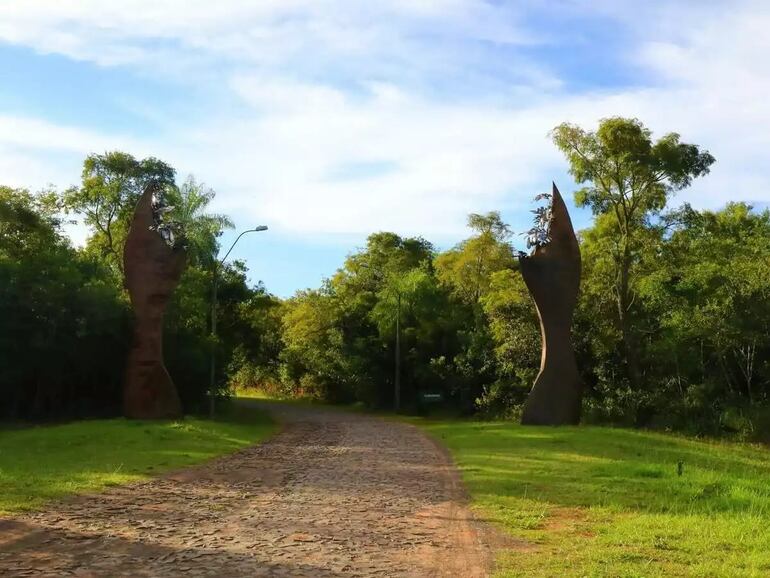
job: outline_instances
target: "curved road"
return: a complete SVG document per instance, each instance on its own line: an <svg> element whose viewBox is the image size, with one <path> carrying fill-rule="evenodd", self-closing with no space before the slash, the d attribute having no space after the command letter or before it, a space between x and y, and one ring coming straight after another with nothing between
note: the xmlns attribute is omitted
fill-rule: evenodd
<svg viewBox="0 0 770 578"><path fill-rule="evenodd" d="M68 576L309 577L486 577L492 556L481 540L482 530L467 510L457 474L445 452L415 427L371 417L318 408L271 404L267 405L284 427L272 440L190 469L146 482L57 503L43 512L0 522L0 576Z"/></svg>

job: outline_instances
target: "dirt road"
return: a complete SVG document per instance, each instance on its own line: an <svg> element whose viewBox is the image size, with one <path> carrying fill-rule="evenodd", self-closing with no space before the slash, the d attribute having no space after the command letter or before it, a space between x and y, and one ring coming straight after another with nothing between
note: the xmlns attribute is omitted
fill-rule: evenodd
<svg viewBox="0 0 770 578"><path fill-rule="evenodd" d="M80 497L50 506L46 511L10 520L0 520L0 576L167 576L250 577L415 576L474 578L488 575L492 556L483 543L481 526L473 521L464 503L458 476L444 451L414 427L375 418L323 409L270 404L284 428L269 441L197 467L136 485L115 488L98 495Z"/></svg>

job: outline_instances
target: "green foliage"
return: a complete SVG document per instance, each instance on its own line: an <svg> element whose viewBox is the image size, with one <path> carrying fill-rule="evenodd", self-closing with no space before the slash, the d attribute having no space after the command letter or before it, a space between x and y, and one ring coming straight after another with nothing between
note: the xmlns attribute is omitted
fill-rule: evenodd
<svg viewBox="0 0 770 578"><path fill-rule="evenodd" d="M233 229L234 225L231 219L225 215L213 214L205 212L209 204L215 198L215 191L201 183L197 182L191 174L181 187L169 187L166 197L166 203L174 208L168 217L179 225L184 234L187 247L188 262L202 267L211 270L214 264L219 248L218 238L224 229Z"/></svg>
<svg viewBox="0 0 770 578"><path fill-rule="evenodd" d="M185 408L189 411L202 411L208 386L211 351L215 348L219 361L216 379L219 390L226 391L228 370L234 372L246 364L262 363L269 357L277 375L278 321L273 319L272 325L258 322L253 312L260 311L259 299L274 299L261 287L248 287L245 266L235 262L220 269L219 310L219 341L212 345L209 335L213 263L219 248L217 240L222 228L233 226L227 217L205 212L215 192L190 178L178 188L174 181L174 169L153 157L139 161L127 153L113 152L89 156L84 162L82 186L62 193L46 192L35 195L0 186L0 313L3 317L0 332L0 417L29 418L116 414L120 409L123 368L129 345L132 317L123 287L121 270L123 245L137 199L151 180L163 184L167 203L174 207L170 217L184 228L189 255L188 266L169 305L165 319L164 347L167 365L175 379ZM92 233L83 249L72 248L62 233L59 209L79 214ZM265 340L254 333L261 330L272 332ZM237 352L240 366L230 362Z"/></svg>
<svg viewBox="0 0 770 578"><path fill-rule="evenodd" d="M681 143L679 134L669 133L653 144L650 131L637 119L614 117L601 120L597 131L588 131L567 122L557 126L551 133L554 143L565 154L570 166L570 172L578 183L589 183L574 194L577 205L590 207L598 219L594 234L602 237L603 250L608 258L605 267L610 278L608 285L614 297L616 327L621 337L625 377L633 391L641 390L643 379L639 358L639 328L635 322L635 273L642 255L651 217L659 213L674 192L690 185L693 178L707 174L715 160L711 154L691 144ZM637 420L644 420L641 412Z"/></svg>
<svg viewBox="0 0 770 578"><path fill-rule="evenodd" d="M767 212L757 213L744 204L733 204L718 212L698 212L686 207L663 215L658 223L639 230L631 287L634 303L629 317L640 337L637 344L637 362L641 370L639 386L633 387L618 367L622 367L622 337L612 315L616 304L610 291L615 272L609 249L612 245L614 220L600 216L592 229L583 232L582 248L584 267L581 297L577 318L576 339L589 386L589 417L663 427L688 428L713 435L727 432L766 437L770 431L761 425L770 383L767 373L769 310L767 306L770 235Z"/></svg>
<svg viewBox="0 0 770 578"><path fill-rule="evenodd" d="M709 434L731 433L766 438L770 433L765 417L770 385L768 373L770 318L767 296L770 291L770 217L767 212L757 213L745 204L730 204L724 210L697 212L688 207L665 214L657 225L640 230L639 252L634 265L634 296L633 323L642 337L638 342L637 361L642 370L640 387L633 387L617 369L622 359L619 330L612 321L613 301L606 287L611 286L613 267L606 250L609 235L603 229L607 223L600 217L593 229L583 233L584 276L578 318L577 338L589 388L589 416L599 419L692 430Z"/></svg>
<svg viewBox="0 0 770 578"><path fill-rule="evenodd" d="M173 168L156 159L137 160L125 153L113 152L86 158L82 186L59 195L0 188L0 382L1 415L19 418L114 413L119 408L121 372L132 324L119 269L122 244L135 201L149 179L164 183L167 202L174 207L170 218L184 226L190 261L165 316L165 356L187 412L205 410L212 351L216 357L215 392L258 388L273 395L390 408L394 402L396 342L399 335L401 408L422 413L421 393L441 393L452 410L515 418L538 372L541 346L537 317L510 244L511 231L497 212L468 216L469 237L442 253L421 237L406 238L390 232L374 233L319 289L303 291L282 302L260 285L248 286L246 267L237 261L219 268L218 339L210 338L212 279L220 231L232 224L227 217L206 212L215 192L191 178L177 188ZM585 387L586 420L770 439L770 214L734 203L719 211L664 210L674 193L708 172L714 157L672 133L655 141L638 119L603 119L595 132L564 123L551 133L582 187L575 196L579 204L593 209L594 224L579 234L584 274L572 335ZM72 248L61 233L60 207L79 213L92 230L85 249Z"/></svg>
<svg viewBox="0 0 770 578"><path fill-rule="evenodd" d="M274 425L266 413L255 408L236 406L227 414L215 420L185 419L181 421L129 421L124 419L90 420L61 425L0 431L0 516L39 508L48 501L73 494L95 492L112 485L139 481L160 473L198 463L220 454L231 452L265 438L274 431Z"/></svg>
<svg viewBox="0 0 770 578"><path fill-rule="evenodd" d="M770 570L770 551L766 548L770 535L765 520L770 512L770 498L765 481L770 474L766 448L739 444L707 442L654 433L594 427L541 428L519 426L501 422L418 422L450 448L480 516L493 522L513 538L512 547L498 558L498 576L546 577L559 576L658 576L766 576ZM677 474L682 461L682 476Z"/></svg>
<svg viewBox="0 0 770 578"><path fill-rule="evenodd" d="M88 244L96 254L106 259L111 266L122 275L123 265L122 261L123 247L135 206L145 187L153 181L170 188L174 187L175 170L165 163L152 157L137 161L131 154L118 151L89 155L84 162L81 187L67 190L62 196L63 206L68 210L81 214L85 223L93 230Z"/></svg>
<svg viewBox="0 0 770 578"><path fill-rule="evenodd" d="M218 290L218 341L212 344L210 337L211 287L212 277L210 271L193 262L185 271L169 303L164 320L164 351L167 368L174 378L184 407L191 412L204 412L208 402L211 355L213 347L217 356L215 387L219 396L224 397L237 373L241 371L241 379L258 365L266 371L271 364L275 368L280 345L277 336L279 320L273 319L272 325L262 317L266 312L265 302L277 305L277 300L266 292L262 286L250 287L247 282L245 265L238 261L220 266Z"/></svg>
<svg viewBox="0 0 770 578"><path fill-rule="evenodd" d="M492 277L516 265L507 241L511 233L496 212L485 215L471 215L468 221L474 235L448 252L436 256L431 245L420 238L405 239L391 233L377 233L369 237L366 248L350 256L345 264L320 291L299 292L284 308L283 349L280 374L285 390L301 396L313 395L329 401L359 401L373 407L392 407L394 393L397 319L400 328L401 388L402 407L421 412L421 392L442 393L449 404L465 411L473 411L476 400L484 395L485 386L497 379L505 401L521 398L520 384L503 383L515 370L506 374L495 355L496 338L502 351L507 336L501 322L493 338L482 301L494 293L498 303L505 302L504 290L493 284ZM491 314L502 316L504 307L490 305ZM527 323L532 320L532 312L527 311ZM517 395L508 395L513 388Z"/></svg>
<svg viewBox="0 0 770 578"><path fill-rule="evenodd" d="M513 267L515 261L511 247L507 242L511 235L509 228L502 221L499 213L492 212L485 215L471 214L468 218L468 226L475 234L470 238L462 242L456 247L438 256L435 263L437 278L450 289L454 296L467 304L474 305L487 294L493 273Z"/></svg>
<svg viewBox="0 0 770 578"><path fill-rule="evenodd" d="M520 274L513 269L503 269L491 275L489 292L482 300L483 309L486 316L492 341L497 375L495 381L485 386L483 395L476 401L482 413L490 415L505 415L511 411L515 411L525 400L539 369L540 353L540 340L539 325L533 304Z"/></svg>
<svg viewBox="0 0 770 578"><path fill-rule="evenodd" d="M457 385L454 389L463 409L470 412L476 404L485 412L502 412L521 401L517 383L512 382L513 374L499 355L504 343L510 336L505 334L500 317L507 296L499 280L511 278L510 274L517 266L509 240L512 233L496 211L484 215L472 214L468 216L468 226L474 234L453 248L437 256L435 260L436 277L447 294L453 311L451 325L455 330L458 339L457 350L451 359Z"/></svg>
<svg viewBox="0 0 770 578"><path fill-rule="evenodd" d="M596 215L614 212L622 229L631 228L635 220L663 209L670 194L690 185L693 178L707 174L715 160L711 154L694 145L680 142L680 135L671 132L653 144L650 131L637 119L614 117L602 120L596 133L567 123L557 126L551 133L554 143L565 155L570 165L570 172L578 183L591 183L576 193L576 202L582 206L590 206Z"/></svg>
<svg viewBox="0 0 770 578"><path fill-rule="evenodd" d="M24 416L45 417L64 413L85 414L114 409L119 390L125 350L128 343L128 318L126 305L107 268L87 254L74 250L62 236L50 197L31 195L25 191L0 187L0 317L3 321L0 327L0 416L14 418Z"/></svg>
<svg viewBox="0 0 770 578"><path fill-rule="evenodd" d="M731 434L755 438L770 436L770 299L770 231L767 213L757 213L745 205L731 205L719 212L697 212L687 207L640 221L628 246L628 301L624 319L633 330L637 382L633 383L626 368L627 349L618 316L618 256L623 253L621 224L613 213L597 214L594 226L580 233L584 277L572 335L586 389L585 416L590 421L682 429L715 435ZM408 410L419 411L420 391L438 391L457 409L515 418L538 372L541 348L536 312L508 244L509 232L496 213L468 218L473 235L450 250L434 255L428 244L387 233L372 234L366 248L350 256L341 270L319 290L299 293L283 308L283 349L274 391L280 395L312 396L331 401L361 401L371 406L392 407L396 318L400 311L402 397Z"/></svg>
<svg viewBox="0 0 770 578"><path fill-rule="evenodd" d="M414 268L401 275L391 277L385 280L383 286L377 294L377 301L371 311L371 316L382 336L391 335L396 329L396 319L399 315L414 318L414 322L418 324L434 312L432 302L436 296L437 288L435 280L428 271L418 268Z"/></svg>
<svg viewBox="0 0 770 578"><path fill-rule="evenodd" d="M770 282L770 212L754 213L746 204L730 204L723 211L698 213L687 207L669 216L671 234L662 247L658 266L640 282L639 292L643 303L655 322L650 325L655 332L647 347L650 356L657 360L649 378L652 384L665 391L664 384L670 383L667 394L676 401L681 413L694 413L704 425L716 430L726 407L741 408L748 416L770 400L770 375L767 361L770 357ZM770 431L766 430L757 434L770 435Z"/></svg>
<svg viewBox="0 0 770 578"><path fill-rule="evenodd" d="M281 354L282 363L281 376L292 395L334 402L350 401L357 391L365 390L366 378L358 359L347 355L342 327L340 325L341 311L338 298L327 289L301 292L285 304L285 313L283 319L283 338L285 347Z"/></svg>
<svg viewBox="0 0 770 578"><path fill-rule="evenodd" d="M282 332L283 302L269 294L260 284L250 298L234 305L238 308L235 316L239 321L239 329L233 350L231 362L227 370L229 387L235 390L260 389L275 395L285 395L281 387L279 359L284 346Z"/></svg>

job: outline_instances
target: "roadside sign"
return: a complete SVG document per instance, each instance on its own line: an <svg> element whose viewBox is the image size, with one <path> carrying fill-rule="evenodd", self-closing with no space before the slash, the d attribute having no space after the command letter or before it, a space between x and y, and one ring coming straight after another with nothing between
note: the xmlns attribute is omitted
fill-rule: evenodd
<svg viewBox="0 0 770 578"><path fill-rule="evenodd" d="M434 392L428 393L420 393L421 401L424 403L438 403L443 401L443 394Z"/></svg>

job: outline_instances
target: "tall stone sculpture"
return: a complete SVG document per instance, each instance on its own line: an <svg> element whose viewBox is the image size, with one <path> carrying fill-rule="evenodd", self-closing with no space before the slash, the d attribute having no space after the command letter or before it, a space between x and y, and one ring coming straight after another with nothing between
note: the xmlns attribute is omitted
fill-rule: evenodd
<svg viewBox="0 0 770 578"><path fill-rule="evenodd" d="M170 209L162 204L160 187L154 183L147 186L137 204L124 249L124 262L125 282L135 314L135 320L133 340L127 363L124 387L124 412L127 417L150 419L179 417L182 412L180 400L175 386L163 363L162 335L163 331L163 315L168 301L178 283L185 266L186 254L184 247L175 238L173 226L164 220L164 214Z"/></svg>
<svg viewBox="0 0 770 578"><path fill-rule="evenodd" d="M540 371L524 406L522 423L532 425L554 425L577 424L580 420L582 388L570 335L573 314L579 289L581 272L581 259L579 245L565 204L555 184L552 193L538 198L550 198L550 207L542 207L536 211L536 226L529 232L528 247L535 247L529 255L520 252L519 259L521 272L526 285L535 302L540 322L542 346Z"/></svg>

